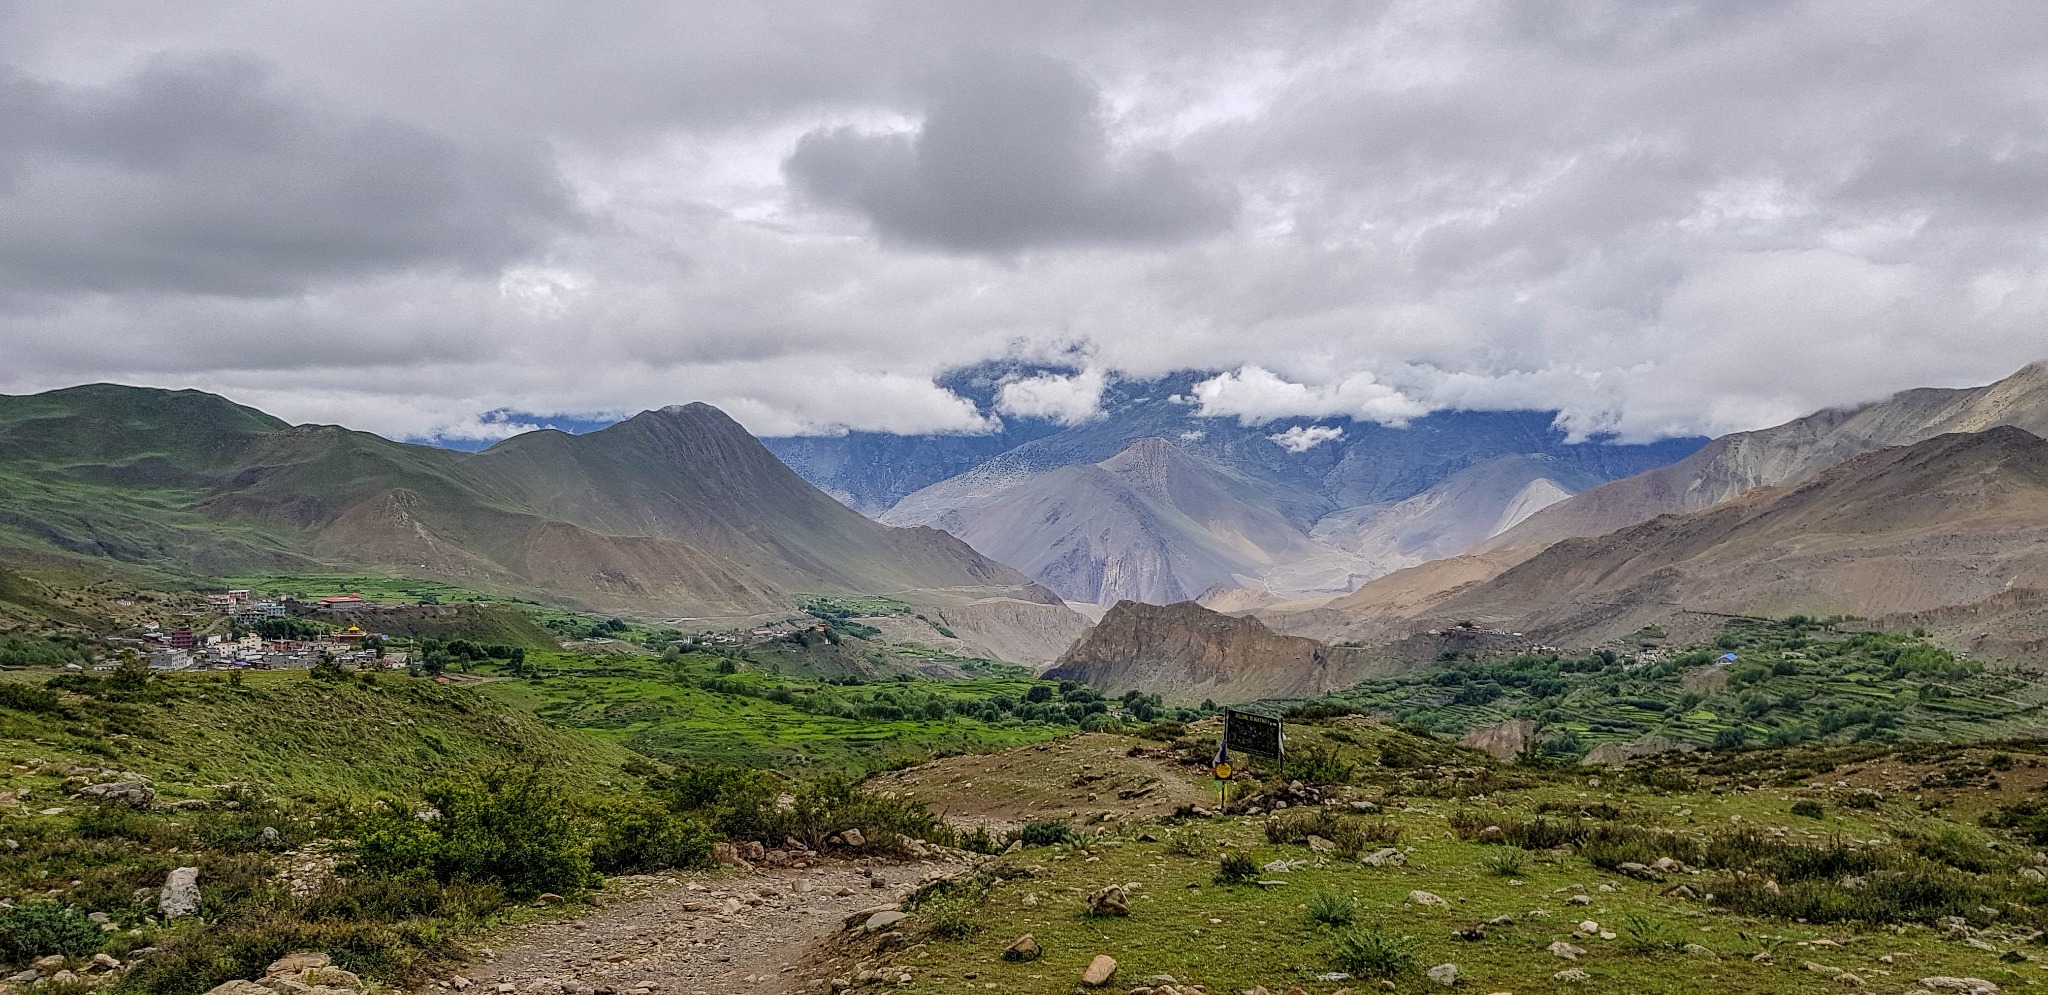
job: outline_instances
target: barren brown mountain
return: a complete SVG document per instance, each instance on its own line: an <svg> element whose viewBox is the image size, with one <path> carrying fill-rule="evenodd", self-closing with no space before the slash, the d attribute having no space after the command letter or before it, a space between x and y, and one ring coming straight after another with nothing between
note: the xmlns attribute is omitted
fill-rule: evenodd
<svg viewBox="0 0 2048 995"><path fill-rule="evenodd" d="M1256 619L1223 615L1190 602L1161 606L1125 601L1114 606L1064 654L1046 678L1079 680L1112 695L1135 689L1160 695L1168 704L1191 704L1207 699L1226 704L1260 699L1309 697L1403 668L1382 654L1358 648L1327 646L1312 639L1277 634Z"/></svg>
<svg viewBox="0 0 2048 995"><path fill-rule="evenodd" d="M1545 546L1565 538L1601 535L1663 515L1701 510L1759 487L1794 485L1851 457L1887 447L1907 445L1947 433L1980 431L2007 424L2048 436L2048 362L2033 364L1994 384L1968 389L1914 389L1856 408L1824 411L1772 428L1720 437L1684 460L1587 490L1540 510L1514 528L1481 545L1478 551Z"/></svg>
<svg viewBox="0 0 2048 995"><path fill-rule="evenodd" d="M1944 611L2048 587L2048 441L2008 425L1977 433L1954 433L1853 458L1794 488L1762 488L1700 513L1664 517L1603 536L1563 540L1487 582L1465 588L1415 619L1455 616L1509 624L1544 639L1586 641L1623 634L1683 610L1771 616L1845 614L1868 617Z"/></svg>

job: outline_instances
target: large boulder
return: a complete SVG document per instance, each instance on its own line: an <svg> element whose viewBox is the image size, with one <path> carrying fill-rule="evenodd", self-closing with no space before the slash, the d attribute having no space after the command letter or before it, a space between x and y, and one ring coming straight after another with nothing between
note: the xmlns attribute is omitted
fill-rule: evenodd
<svg viewBox="0 0 2048 995"><path fill-rule="evenodd" d="M159 912L166 918L173 919L196 915L200 908L199 871L197 867L178 867L169 874L159 894L158 903Z"/></svg>

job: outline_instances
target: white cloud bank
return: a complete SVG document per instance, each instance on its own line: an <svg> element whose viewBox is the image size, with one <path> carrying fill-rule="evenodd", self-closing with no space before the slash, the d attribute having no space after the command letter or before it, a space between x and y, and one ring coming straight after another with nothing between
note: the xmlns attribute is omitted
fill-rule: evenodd
<svg viewBox="0 0 2048 995"><path fill-rule="evenodd" d="M1379 381L1369 372L1360 372L1331 385L1320 386L1291 382L1259 366L1247 366L1196 384L1193 391L1199 403L1198 414L1207 417L1236 417L1242 425L1253 426L1284 418L1345 416L1397 426L1429 412L1428 406Z"/></svg>
<svg viewBox="0 0 2048 995"><path fill-rule="evenodd" d="M999 389L996 406L998 413L1019 417L1048 419L1065 426L1080 425L1103 417L1101 399L1108 382L1107 374L1099 368L1091 367L1075 374L1043 374L1006 383Z"/></svg>
<svg viewBox="0 0 2048 995"><path fill-rule="evenodd" d="M1268 439L1291 453L1300 454L1326 442L1330 442L1341 438L1344 434L1343 429L1332 426L1313 425L1291 427L1281 432L1270 435Z"/></svg>

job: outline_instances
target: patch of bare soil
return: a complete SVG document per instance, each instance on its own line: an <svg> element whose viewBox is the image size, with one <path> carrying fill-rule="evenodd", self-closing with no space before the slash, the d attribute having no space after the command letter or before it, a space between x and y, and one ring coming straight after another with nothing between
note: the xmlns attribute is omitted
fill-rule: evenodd
<svg viewBox="0 0 2048 995"><path fill-rule="evenodd" d="M1206 767L1183 764L1157 744L1113 734L1085 734L989 754L952 757L876 777L868 785L876 793L919 799L956 826L987 825L993 832L1044 819L1062 819L1078 825L1106 822L1148 821L1168 815L1181 806L1214 802Z"/></svg>
<svg viewBox="0 0 2048 995"><path fill-rule="evenodd" d="M620 879L586 916L519 926L496 936L477 962L455 976L424 986L425 991L527 995L728 995L789 995L829 991L827 972L836 967L818 954L847 917L861 910L894 905L926 880L959 872L966 864L936 859L903 863L833 861L811 868L784 868L699 875L650 876Z"/></svg>

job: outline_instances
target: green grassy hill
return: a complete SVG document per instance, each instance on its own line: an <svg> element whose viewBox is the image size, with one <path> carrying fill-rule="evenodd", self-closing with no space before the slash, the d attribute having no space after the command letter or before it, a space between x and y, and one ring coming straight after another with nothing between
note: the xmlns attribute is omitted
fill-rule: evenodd
<svg viewBox="0 0 2048 995"><path fill-rule="evenodd" d="M211 785L246 782L278 795L330 799L367 799L381 794L414 795L429 781L498 764L540 762L587 782L621 779L620 768L634 756L621 746L548 723L472 689L397 676L321 681L300 672L251 672L234 684L224 676L188 676L159 681L148 697L125 701L66 693L39 709L0 705L0 758L19 764L35 758L58 766L114 767L148 776L169 797L211 797ZM10 688L34 687L47 675L14 672L4 678Z"/></svg>
<svg viewBox="0 0 2048 995"><path fill-rule="evenodd" d="M756 670L762 663L750 662L721 673L721 658L697 653L670 660L627 656L589 657L563 654L534 657L544 677L486 683L479 691L515 709L668 762L727 763L800 774L867 773L955 753L981 752L1043 740L1075 730L1091 708L1086 702L1027 703L1033 686L1054 687L1025 678L985 678L953 681L895 680L838 683Z"/></svg>
<svg viewBox="0 0 2048 995"><path fill-rule="evenodd" d="M938 531L889 529L845 508L792 473L731 419L703 404L649 412L585 437L537 431L476 454L404 444L334 426L292 426L210 394L98 385L27 396L0 396L0 548L119 561L186 578L367 572L420 577L498 594L519 593L577 606L734 616L787 607L803 594L889 594L917 590L998 593L1046 601L1024 578Z"/></svg>
<svg viewBox="0 0 2048 995"><path fill-rule="evenodd" d="M1515 719L1537 723L1542 744L1557 752L1577 755L1604 744L1628 744L1651 736L1689 747L1839 742L1853 740L1982 741L2048 733L2048 684L2035 669L2003 665L1988 667L1906 634L1844 631L1803 618L1782 622L1734 620L1713 645L1665 650L1659 630L1638 632L1637 650L1582 656L1532 655L1490 660L1448 659L1433 673L1370 681L1320 700L1324 704L1370 712L1451 736Z"/></svg>

